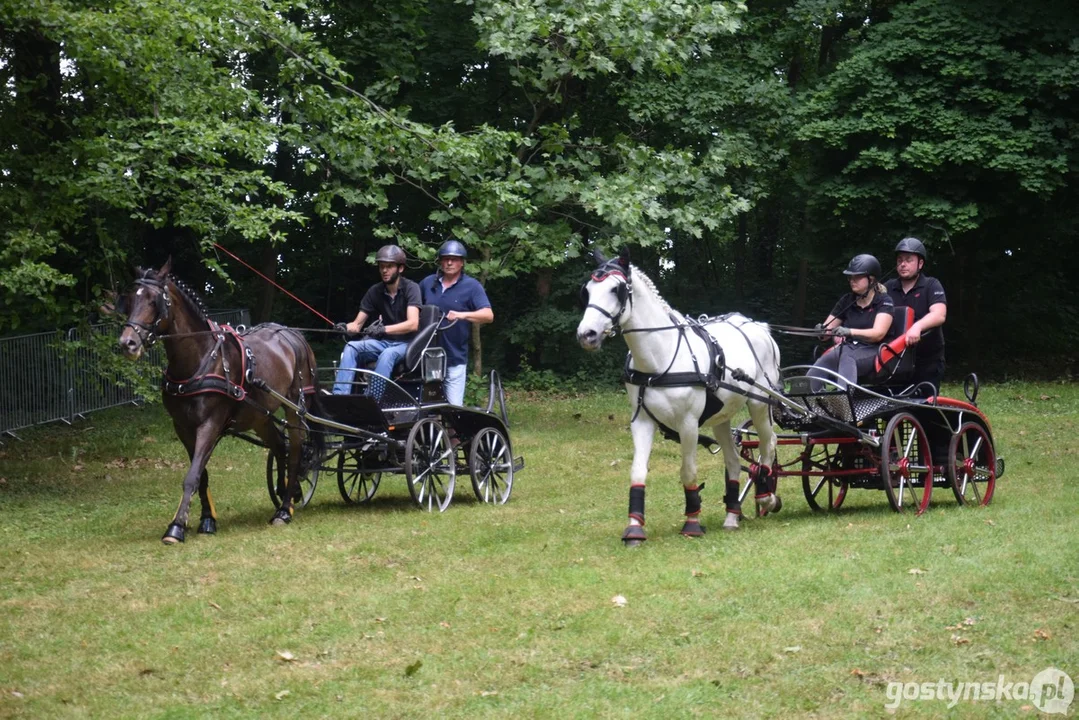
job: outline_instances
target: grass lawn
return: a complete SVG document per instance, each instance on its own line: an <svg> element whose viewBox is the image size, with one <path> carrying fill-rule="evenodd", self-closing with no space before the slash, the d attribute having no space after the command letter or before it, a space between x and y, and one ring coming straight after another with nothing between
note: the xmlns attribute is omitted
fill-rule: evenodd
<svg viewBox="0 0 1079 720"><path fill-rule="evenodd" d="M187 543L170 548L159 542L179 499L186 458L160 406L104 411L77 425L37 428L0 448L0 717L541 717L857 717L886 715L898 683L1026 683L1050 665L1079 676L1079 385L1011 384L983 387L980 398L1008 467L989 508L958 508L949 490L938 488L924 517L897 516L879 491L852 490L840 513L811 513L798 483L784 480L782 513L745 522L742 532L722 534L722 463L701 451L705 537L691 541L678 535L683 504L676 444L657 441L648 482L648 543L628 551L618 541L626 520L631 445L628 404L621 393L554 399L510 396L514 452L527 458L508 505L493 508L474 501L467 477L460 477L454 503L441 515L413 507L402 476L385 476L374 500L366 506L345 506L332 476L323 475L310 505L287 528L270 528L264 451L233 439L222 441L208 467L220 524L216 537L188 533ZM904 700L895 712L901 716L1037 715L1029 699L997 701Z"/></svg>

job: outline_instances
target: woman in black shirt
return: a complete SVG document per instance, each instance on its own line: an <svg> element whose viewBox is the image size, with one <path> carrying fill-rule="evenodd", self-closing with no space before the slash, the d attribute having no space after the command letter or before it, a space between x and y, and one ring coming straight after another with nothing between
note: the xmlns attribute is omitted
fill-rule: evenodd
<svg viewBox="0 0 1079 720"><path fill-rule="evenodd" d="M841 388L846 389L846 381L858 383L858 378L873 374L879 345L891 339L894 304L886 289L878 281L882 270L879 262L873 255L861 254L853 257L843 274L848 276L851 291L841 296L824 323L817 326L823 336L834 338L835 345L824 353L816 362L808 375L830 380ZM815 383L814 391L820 391L819 383ZM816 372L817 368L833 372Z"/></svg>

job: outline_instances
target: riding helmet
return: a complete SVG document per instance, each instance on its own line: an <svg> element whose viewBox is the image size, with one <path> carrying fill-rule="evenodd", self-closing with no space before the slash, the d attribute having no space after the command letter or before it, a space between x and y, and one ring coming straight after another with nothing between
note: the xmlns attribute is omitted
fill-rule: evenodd
<svg viewBox="0 0 1079 720"><path fill-rule="evenodd" d="M448 256L453 257L459 257L463 259L467 259L467 251L463 243L455 239L451 239L442 244L437 253L437 257L440 261L444 257Z"/></svg>
<svg viewBox="0 0 1079 720"><path fill-rule="evenodd" d="M919 256L924 262L926 259L926 249L922 241L914 237L908 237L901 239L895 248L895 253L911 253Z"/></svg>
<svg viewBox="0 0 1079 720"><path fill-rule="evenodd" d="M376 263L391 263L399 265L406 265L406 256L403 250L399 247L395 245L387 245L380 248L377 253L376 258Z"/></svg>
<svg viewBox="0 0 1079 720"><path fill-rule="evenodd" d="M848 276L865 275L878 279L881 275L881 266L878 260L873 255L867 254L860 254L853 257L843 274Z"/></svg>

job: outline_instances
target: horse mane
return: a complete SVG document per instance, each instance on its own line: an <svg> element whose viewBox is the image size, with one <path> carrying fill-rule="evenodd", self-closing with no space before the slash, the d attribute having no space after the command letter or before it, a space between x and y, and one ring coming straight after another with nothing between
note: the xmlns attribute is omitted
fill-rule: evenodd
<svg viewBox="0 0 1079 720"><path fill-rule="evenodd" d="M635 265L631 264L631 276L637 281L641 282L657 300L667 313L675 312L664 298L660 294L653 281Z"/></svg>
<svg viewBox="0 0 1079 720"><path fill-rule="evenodd" d="M204 321L208 321L208 310L202 297L193 289L183 281L171 273L168 277L195 311L199 318Z"/></svg>
<svg viewBox="0 0 1079 720"><path fill-rule="evenodd" d="M186 302L200 320L208 322L208 310L205 302L199 294L186 283L175 275L170 273L167 277L179 291L181 296ZM152 280L156 278L156 272L152 269L147 269L139 268L138 274L140 279L148 279Z"/></svg>

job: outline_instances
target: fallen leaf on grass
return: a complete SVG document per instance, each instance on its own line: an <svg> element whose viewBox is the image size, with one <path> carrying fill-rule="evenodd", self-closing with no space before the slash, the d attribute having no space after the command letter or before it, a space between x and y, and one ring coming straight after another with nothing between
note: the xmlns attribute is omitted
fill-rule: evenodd
<svg viewBox="0 0 1079 720"><path fill-rule="evenodd" d="M698 570L692 570L691 573L692 577L704 577L705 575L706 574L702 571Z"/></svg>
<svg viewBox="0 0 1079 720"><path fill-rule="evenodd" d="M1079 604L1079 598L1070 598L1059 596L1054 596L1052 599L1067 603L1075 604Z"/></svg>
<svg viewBox="0 0 1079 720"><path fill-rule="evenodd" d="M952 634L951 639L952 643L958 646L958 645L969 644L971 641L967 638L961 636Z"/></svg>
<svg viewBox="0 0 1079 720"><path fill-rule="evenodd" d="M615 607L625 607L628 602L624 596L620 595L616 595L611 598L611 602L613 603Z"/></svg>
<svg viewBox="0 0 1079 720"><path fill-rule="evenodd" d="M1053 395L1048 395L1042 394L1041 396L1040 394L1040 399L1044 401L1049 401L1057 398L1059 396Z"/></svg>
<svg viewBox="0 0 1079 720"><path fill-rule="evenodd" d="M481 691L480 694L481 697L488 697L498 695L498 691Z"/></svg>
<svg viewBox="0 0 1079 720"><path fill-rule="evenodd" d="M279 692L274 695L276 700L281 700L286 697L290 695L290 691L286 689Z"/></svg>
<svg viewBox="0 0 1079 720"><path fill-rule="evenodd" d="M295 656L291 652L287 651L277 651L276 654L277 658L285 662L291 662L295 660Z"/></svg>
<svg viewBox="0 0 1079 720"><path fill-rule="evenodd" d="M927 571L919 568L912 568L908 570L908 574L917 575L926 574Z"/></svg>
<svg viewBox="0 0 1079 720"><path fill-rule="evenodd" d="M441 623L440 621L440 626L447 629L451 627L451 626L448 622L442 621Z"/></svg>
<svg viewBox="0 0 1079 720"><path fill-rule="evenodd" d="M797 653L801 651L801 646L791 646L783 648L783 652L794 654L792 653Z"/></svg>
<svg viewBox="0 0 1079 720"><path fill-rule="evenodd" d="M1051 639L1051 634L1045 629L1040 628L1034 631L1033 636L1035 641L1042 641Z"/></svg>
<svg viewBox="0 0 1079 720"><path fill-rule="evenodd" d="M20 699L24 697L24 694L18 691L11 691L11 695L15 697Z"/></svg>
<svg viewBox="0 0 1079 720"><path fill-rule="evenodd" d="M992 520L987 519L986 521L985 519L985 523L990 526L995 526L995 522Z"/></svg>
<svg viewBox="0 0 1079 720"><path fill-rule="evenodd" d="M217 610L222 610L221 606L216 603L212 601L209 601L208 604L211 607Z"/></svg>
<svg viewBox="0 0 1079 720"><path fill-rule="evenodd" d="M387 619L384 617L375 617L374 622L378 623L382 623Z"/></svg>

